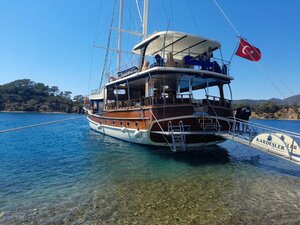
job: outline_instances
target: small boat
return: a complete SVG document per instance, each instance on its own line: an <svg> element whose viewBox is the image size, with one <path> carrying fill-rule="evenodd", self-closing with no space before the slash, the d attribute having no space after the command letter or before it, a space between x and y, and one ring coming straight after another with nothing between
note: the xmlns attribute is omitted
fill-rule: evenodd
<svg viewBox="0 0 300 225"><path fill-rule="evenodd" d="M119 66L116 70L108 73L107 84L90 94L90 106L87 112L87 118L92 129L103 134L134 143L157 146L168 146L174 151L183 151L189 149L194 149L200 146L215 145L226 140L218 134L223 130L228 130L230 126L227 121L219 121L217 117L233 117L233 111L231 103L232 99L230 84L233 78L229 73L229 62L222 59L215 58L214 54L221 49L221 44L216 41L203 37L182 32L172 31L160 31L147 36L147 25L143 23L143 40L134 46L132 51L139 56L139 60L134 64L123 67ZM145 0L144 17L148 15L147 9L149 1ZM118 32L123 32L120 26ZM149 21L145 17L144 22Z"/></svg>

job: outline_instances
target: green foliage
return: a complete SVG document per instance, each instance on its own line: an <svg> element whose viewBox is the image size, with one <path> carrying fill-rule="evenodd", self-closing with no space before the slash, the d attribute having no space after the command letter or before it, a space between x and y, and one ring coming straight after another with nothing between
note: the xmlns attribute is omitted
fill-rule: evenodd
<svg viewBox="0 0 300 225"><path fill-rule="evenodd" d="M50 87L42 83L37 83L28 79L21 79L0 86L0 110L11 111L26 111L49 112L73 112L82 113L83 100L83 96L79 95L75 96L72 102L71 96L72 92L68 91L60 91L58 87L54 86Z"/></svg>

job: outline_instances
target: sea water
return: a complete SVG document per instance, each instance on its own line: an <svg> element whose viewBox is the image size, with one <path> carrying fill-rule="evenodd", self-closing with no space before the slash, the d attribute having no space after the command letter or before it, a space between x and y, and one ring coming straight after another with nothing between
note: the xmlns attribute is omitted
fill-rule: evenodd
<svg viewBox="0 0 300 225"><path fill-rule="evenodd" d="M5 133L0 133L0 224L300 224L300 166L228 140L220 145L204 148L197 152L173 153L167 148L158 148L133 144L102 135L90 130L86 119L83 115L80 119ZM62 114L6 113L0 113L0 130L74 117L74 115ZM300 121L257 121L267 125L300 132Z"/></svg>

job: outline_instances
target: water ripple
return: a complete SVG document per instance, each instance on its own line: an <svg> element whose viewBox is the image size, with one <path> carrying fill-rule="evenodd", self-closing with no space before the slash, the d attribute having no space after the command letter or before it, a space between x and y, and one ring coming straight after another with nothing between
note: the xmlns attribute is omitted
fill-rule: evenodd
<svg viewBox="0 0 300 225"><path fill-rule="evenodd" d="M94 132L89 129L86 121L84 117L80 120L29 129L0 135L0 224L196 224L300 224L299 212L300 208L300 171L298 166L272 156L229 142L216 146L205 148L200 151L175 154L165 148L141 146L117 140ZM0 113L0 127L4 128L71 117L73 115L21 114Z"/></svg>

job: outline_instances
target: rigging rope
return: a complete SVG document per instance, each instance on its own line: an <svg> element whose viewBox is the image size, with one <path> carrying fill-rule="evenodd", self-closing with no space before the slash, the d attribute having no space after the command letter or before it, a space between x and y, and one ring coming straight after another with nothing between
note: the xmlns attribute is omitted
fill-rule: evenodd
<svg viewBox="0 0 300 225"><path fill-rule="evenodd" d="M138 11L139 18L142 25L143 21L142 14L141 13L139 4L138 0L136 0L136 4Z"/></svg>
<svg viewBox="0 0 300 225"><path fill-rule="evenodd" d="M191 6L189 0L187 0L187 4L191 13L193 21L198 33L200 34L200 30L198 26L198 24L196 20L196 18L194 14Z"/></svg>
<svg viewBox="0 0 300 225"><path fill-rule="evenodd" d="M101 89L104 76L104 75L106 68L107 61L109 52L110 42L112 30L112 28L114 20L114 16L116 5L116 0L115 0L112 16L110 25L110 29L109 32L107 45L106 50L105 58L102 72L100 84L99 86L99 90Z"/></svg>
<svg viewBox="0 0 300 225"><path fill-rule="evenodd" d="M251 54L249 54L252 59L256 62L256 64L260 70L261 70L263 75L268 79L273 86L279 93L283 99L287 98L285 96L277 86L272 79L268 76L266 72L263 68L259 62L255 61ZM227 17L225 13L218 3L217 4L217 0L212 0L215 4L226 19L235 32L237 33L239 39L241 36L239 32L235 27L228 17ZM296 108L292 105L291 106L292 108L298 116L299 118L300 114ZM289 89L291 93L293 93L289 87L288 88L284 81L283 84ZM277 76L279 77L278 74ZM247 49L246 51L248 51Z"/></svg>
<svg viewBox="0 0 300 225"><path fill-rule="evenodd" d="M239 36L241 36L239 32L235 27L228 17L227 17L225 13L217 2L216 0L212 0L216 5L219 9L220 11L226 19L230 25L237 34Z"/></svg>
<svg viewBox="0 0 300 225"><path fill-rule="evenodd" d="M53 121L47 122L36 124L29 125L25 126L12 128L3 130L0 130L0 133L5 133L19 130L35 127L47 125L52 124L58 123L71 120L74 120L79 119L84 117L82 116L77 116L79 117L75 117L64 119Z"/></svg>

